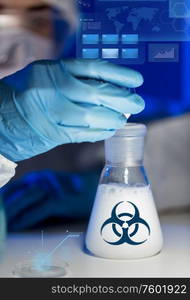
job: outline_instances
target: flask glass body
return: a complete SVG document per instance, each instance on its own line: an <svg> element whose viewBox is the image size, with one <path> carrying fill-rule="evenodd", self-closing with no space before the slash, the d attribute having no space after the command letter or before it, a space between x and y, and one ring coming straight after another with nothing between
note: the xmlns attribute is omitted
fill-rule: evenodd
<svg viewBox="0 0 190 300"><path fill-rule="evenodd" d="M114 136L105 142L106 163L102 172L86 235L86 247L93 255L106 258L115 259L134 259L143 258L155 255L161 250L163 242L162 234L159 220L151 189L143 164L144 140L146 133L146 129L145 125L128 123L124 128L116 132Z"/></svg>

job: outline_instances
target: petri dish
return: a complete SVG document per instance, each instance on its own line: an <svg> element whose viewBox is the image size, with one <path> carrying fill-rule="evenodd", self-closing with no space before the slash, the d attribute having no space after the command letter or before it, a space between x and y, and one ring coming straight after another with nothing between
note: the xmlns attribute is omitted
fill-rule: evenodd
<svg viewBox="0 0 190 300"><path fill-rule="evenodd" d="M34 265L32 259L31 261L27 261L22 263L18 263L14 268L12 272L13 276L19 278L57 278L66 277L68 273L68 264L64 262L61 263L61 266L57 265L43 265L43 266L39 268Z"/></svg>

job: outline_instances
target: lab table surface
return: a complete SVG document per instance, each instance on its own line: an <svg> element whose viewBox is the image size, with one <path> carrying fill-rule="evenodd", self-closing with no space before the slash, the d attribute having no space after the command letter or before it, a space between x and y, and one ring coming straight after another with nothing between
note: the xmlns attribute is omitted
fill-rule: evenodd
<svg viewBox="0 0 190 300"><path fill-rule="evenodd" d="M84 240L84 233L86 224L78 223L63 225L52 229L45 228L43 232L39 231L35 231L16 234L9 234L7 240L7 247L0 264L0 277L12 277L12 271L17 263L30 260L41 252L52 253L52 259L55 264L63 265L64 260L68 265L68 270L67 277L156 277L190 277L190 213L181 214L165 215L161 217L161 221L164 238L164 246L162 252L153 257L144 259L127 261L122 260L120 261L98 258L88 254L83 250Z"/></svg>

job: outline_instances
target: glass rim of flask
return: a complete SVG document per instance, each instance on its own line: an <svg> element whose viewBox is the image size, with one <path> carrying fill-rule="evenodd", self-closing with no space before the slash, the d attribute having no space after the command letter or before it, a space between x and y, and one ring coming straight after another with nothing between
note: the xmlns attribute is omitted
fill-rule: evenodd
<svg viewBox="0 0 190 300"><path fill-rule="evenodd" d="M120 129L116 131L115 136L114 134L113 138L118 137L142 137L146 136L147 132L147 126L145 124L137 123L133 123L129 122L131 123L126 123L125 126Z"/></svg>
<svg viewBox="0 0 190 300"><path fill-rule="evenodd" d="M127 123L124 127L116 131L115 135L105 141L105 157L106 165L125 166L138 166L143 165L144 147L144 139L147 132L147 128L145 124L131 123Z"/></svg>

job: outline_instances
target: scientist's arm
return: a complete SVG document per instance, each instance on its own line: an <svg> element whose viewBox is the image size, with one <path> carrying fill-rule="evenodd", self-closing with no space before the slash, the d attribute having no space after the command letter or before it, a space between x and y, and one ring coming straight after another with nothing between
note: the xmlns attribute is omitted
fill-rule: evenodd
<svg viewBox="0 0 190 300"><path fill-rule="evenodd" d="M140 73L130 69L111 64L106 61L98 60L69 60L56 62L44 61L38 62L31 65L27 88L21 92L7 85L2 80L0 83L0 154L10 160L15 162L26 159L47 151L59 145L69 143L92 142L106 139L112 136L116 130L124 126L126 119L123 114L133 114L138 113L144 109L144 102L142 98L134 92L134 88L138 87L143 83L143 79Z"/></svg>

